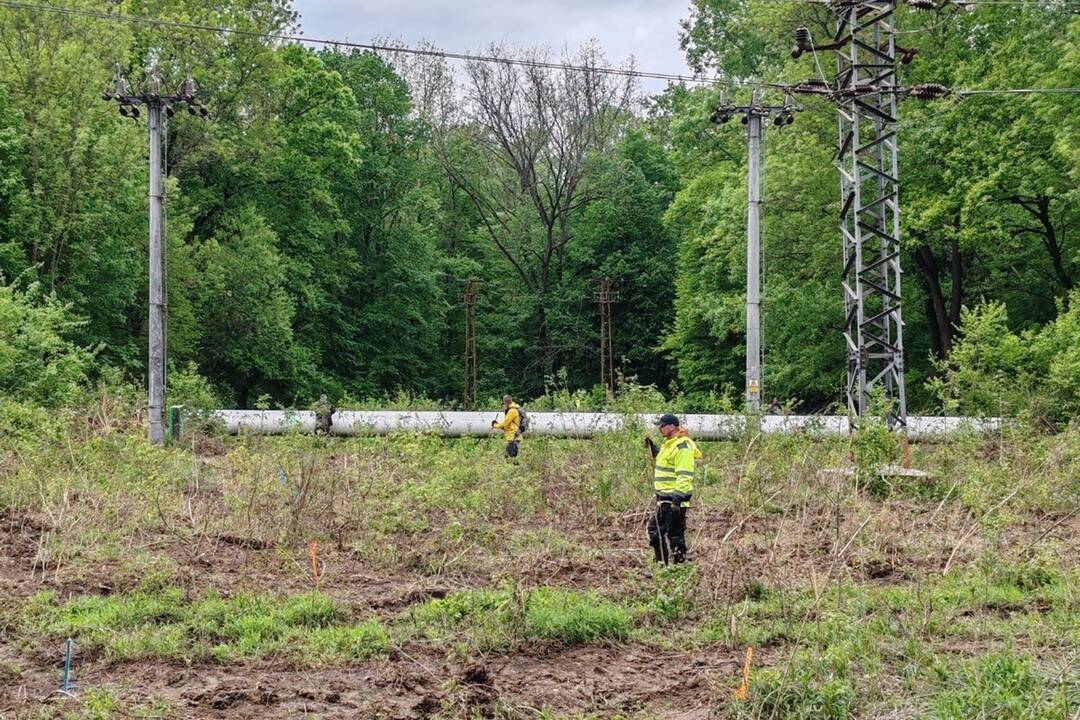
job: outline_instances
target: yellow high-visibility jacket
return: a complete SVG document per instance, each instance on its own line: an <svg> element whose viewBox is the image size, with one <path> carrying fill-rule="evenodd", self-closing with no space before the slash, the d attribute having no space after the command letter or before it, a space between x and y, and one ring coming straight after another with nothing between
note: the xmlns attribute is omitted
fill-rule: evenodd
<svg viewBox="0 0 1080 720"><path fill-rule="evenodd" d="M503 421L494 423L494 428L503 430L504 439L508 442L514 440L517 433L520 422L520 417L517 404L512 402L509 409L506 411Z"/></svg>
<svg viewBox="0 0 1080 720"><path fill-rule="evenodd" d="M654 478L654 490L659 495L671 495L675 494L689 496L693 491L693 480L695 468L695 460L701 458L702 454L692 439L686 436L676 435L664 441L655 459Z"/></svg>

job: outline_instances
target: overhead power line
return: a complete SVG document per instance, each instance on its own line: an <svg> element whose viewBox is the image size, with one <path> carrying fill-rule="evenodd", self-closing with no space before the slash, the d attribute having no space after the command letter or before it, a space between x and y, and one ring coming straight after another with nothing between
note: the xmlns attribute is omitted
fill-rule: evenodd
<svg viewBox="0 0 1080 720"><path fill-rule="evenodd" d="M948 6L962 7L987 5L992 6L998 5L1005 6L1026 6L1041 7L1047 9L1080 8L1080 3L1076 0L936 0L938 9ZM833 6L837 5L831 0L757 0L757 2L769 2L777 4L802 5L810 4L812 5ZM901 2L900 4L912 4ZM924 9L934 9L932 8L920 8Z"/></svg>
<svg viewBox="0 0 1080 720"><path fill-rule="evenodd" d="M413 55L463 61L483 62L536 68L605 74L643 79L651 79L729 87L768 88L787 92L799 86L788 83L769 82L751 79L711 78L679 74L655 72L605 66L595 66L424 49L311 37L292 34L255 31L208 24L179 21L147 16L130 15L7 0L0 0L0 7L33 12L48 12L64 15L85 17L108 22L118 22L288 42L304 43L341 48ZM1080 88L1007 88L1003 89L954 90L951 94L959 97L980 94L1080 93ZM978 4L1044 5L1048 3L1034 0L943 0L947 4L967 5ZM778 2L829 4L827 0L768 0ZM823 84L818 90L819 94L827 95L830 89ZM1060 4L1080 6L1080 1L1068 0Z"/></svg>
<svg viewBox="0 0 1080 720"><path fill-rule="evenodd" d="M47 12L85 17L112 22L122 22L174 29L208 32L269 40L314 44L334 47L442 58L452 60L482 62L547 69L603 74L643 79L651 79L714 85L757 87L770 84L750 80L727 78L708 78L672 73L655 72L605 66L580 65L547 61L422 49L320 38L284 33L254 31L207 24L168 20L154 17L122 14L4 0L0 0L0 6L9 8L34 12Z"/></svg>
<svg viewBox="0 0 1080 720"><path fill-rule="evenodd" d="M1036 6L1051 9L1075 7L1080 8L1080 3L1070 0L1066 1L1040 0L945 0L945 4L955 5L960 7L985 5L992 6L996 5L1005 6Z"/></svg>
<svg viewBox="0 0 1080 720"><path fill-rule="evenodd" d="M1017 88L995 89L962 89L954 91L954 94L962 97L972 95L995 94L1076 94L1080 93L1080 87L1068 87L1064 88Z"/></svg>

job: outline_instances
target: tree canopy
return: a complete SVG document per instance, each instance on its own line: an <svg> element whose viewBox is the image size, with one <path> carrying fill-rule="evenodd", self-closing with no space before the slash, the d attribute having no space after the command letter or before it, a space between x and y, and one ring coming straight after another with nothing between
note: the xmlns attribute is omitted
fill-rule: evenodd
<svg viewBox="0 0 1080 720"><path fill-rule="evenodd" d="M167 128L168 355L174 368L195 368L227 403L247 407L264 400L305 406L320 395L363 400L405 393L453 402L461 397L464 336L463 280L478 280L476 317L480 396L537 396L554 383L588 390L599 382L597 279L614 278L613 347L618 373L706 407L720 394L739 398L744 362L746 143L742 126L710 123L719 87L674 85L649 98L629 79L600 73L472 62L454 69L442 59L308 48L259 35L290 30L299 19L288 0L226 0L211 7L188 0L143 0L123 4L123 12L252 31L241 34L188 31L11 8L0 8L0 262L11 325L35 306L46 365L67 378L92 377L111 367L138 381L145 374L147 177L145 126L121 117L99 96L117 67L136 80L152 58L167 87L192 73L213 116L206 122L179 113ZM985 360L976 346L995 337L994 354L1047 376L1038 386L1072 404L1077 394L1075 294L1080 278L1080 95L984 95L932 102L905 101L900 109L901 209L909 404L914 411L964 406L962 389ZM766 396L790 400L803 411L821 411L840 399L843 371L835 111L825 100L807 98L794 125L766 131L763 316ZM1080 18L1063 4L899 10L905 41L920 49L901 82L940 82L957 89L1080 86ZM833 71L827 52L793 61L788 54L793 27L804 24L816 39L828 32L827 8L762 0L693 0L679 38L692 68L735 80L733 99L741 98L743 80L795 81ZM490 48L492 54L598 67L611 64L593 43L558 59L535 49ZM15 359L7 375L51 401L67 391L19 376ZM107 10L104 0L77 0L78 9ZM1025 358L1008 354L1009 342L1027 347ZM12 351L29 358L23 333ZM983 400L971 400L970 411L991 411Z"/></svg>

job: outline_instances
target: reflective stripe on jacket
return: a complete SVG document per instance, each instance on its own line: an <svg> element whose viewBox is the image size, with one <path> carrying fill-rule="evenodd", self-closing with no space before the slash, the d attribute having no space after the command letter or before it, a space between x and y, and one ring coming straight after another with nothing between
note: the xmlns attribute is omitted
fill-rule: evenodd
<svg viewBox="0 0 1080 720"><path fill-rule="evenodd" d="M687 436L677 435L664 441L655 459L654 478L654 491L660 495L676 493L689 496L693 491L694 461L702 456L694 441Z"/></svg>
<svg viewBox="0 0 1080 720"><path fill-rule="evenodd" d="M515 403L511 403L510 408L506 411L503 421L495 423L494 428L503 430L504 439L508 442L514 440L517 433L520 422L520 418L518 410L519 406Z"/></svg>

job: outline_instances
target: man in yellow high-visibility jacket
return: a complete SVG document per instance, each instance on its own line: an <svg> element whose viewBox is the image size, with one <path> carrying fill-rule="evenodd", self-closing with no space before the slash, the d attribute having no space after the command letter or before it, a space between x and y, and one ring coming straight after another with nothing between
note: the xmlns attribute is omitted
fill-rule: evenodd
<svg viewBox="0 0 1080 720"><path fill-rule="evenodd" d="M658 448L650 438L646 438L646 444L654 457L654 489L656 496L656 510L648 524L648 538L653 549L656 562L670 562L681 563L686 560L687 548L685 539L686 515L692 497L695 460L701 458L701 452L674 415L666 414L660 417L657 423L664 441Z"/></svg>
<svg viewBox="0 0 1080 720"><path fill-rule="evenodd" d="M513 402L510 395L503 395L504 418L501 422L493 420L491 424L492 428L502 430L504 439L507 443L506 448L506 454L508 458L516 458L518 454L519 444L518 432L520 424L519 406Z"/></svg>

